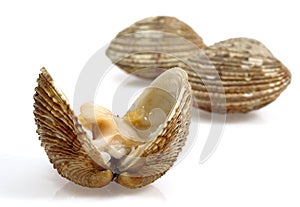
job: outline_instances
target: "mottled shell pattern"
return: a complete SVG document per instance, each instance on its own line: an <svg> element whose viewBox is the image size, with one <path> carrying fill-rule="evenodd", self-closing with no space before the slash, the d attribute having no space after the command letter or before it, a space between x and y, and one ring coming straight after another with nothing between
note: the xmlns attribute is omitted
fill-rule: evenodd
<svg viewBox="0 0 300 207"><path fill-rule="evenodd" d="M138 98L123 118L114 115L108 110L90 103L83 104L79 117L75 116L67 101L58 91L53 84L53 79L43 67L37 81L38 85L35 89L34 101L34 114L40 141L51 162L60 175L79 185L96 188L104 186L114 181L128 188L138 188L151 183L166 173L176 160L185 142L188 132L191 116L191 89L186 72L178 68L168 70L155 79Z"/></svg>
<svg viewBox="0 0 300 207"><path fill-rule="evenodd" d="M287 68L277 59L272 54L263 44L256 40L245 38L234 38L219 42L209 46L205 46L201 37L194 32L189 26L175 18L171 17L151 17L140 21L119 33L116 38L112 41L107 51L107 55L114 63L127 72L146 78L157 76L161 71L151 70L142 70L146 68L159 67L165 69L178 66L184 69L188 74L190 82L192 86L194 98L194 105L204 110L220 113L243 113L258 109L274 101L289 84L291 80L291 74ZM150 32L148 36L139 34L140 30L146 35L148 30L166 31L186 39L189 43L182 41L178 37L175 42L165 40L163 35L160 39L156 36L152 37ZM151 42L151 47L156 48L156 52L145 55L141 55L137 52L144 51L148 46L148 42ZM172 51L163 49L165 42L170 43L169 47L172 47ZM120 38L128 33L132 33L128 42L126 38ZM163 54L158 50L162 48ZM196 48L191 46L191 42Z"/></svg>
<svg viewBox="0 0 300 207"><path fill-rule="evenodd" d="M289 84L291 80L291 75L288 69L278 60L270 52L262 43L253 39L243 38L234 38L219 42L209 47L204 50L206 58L200 58L195 56L191 56L188 62L190 67L184 67L189 76L189 80L192 86L194 98L194 103L200 108L207 111L211 111L214 106L214 112L226 113L243 112L243 113L258 109L274 101Z"/></svg>
<svg viewBox="0 0 300 207"><path fill-rule="evenodd" d="M151 78L155 77L163 71L158 69L169 69L173 67L177 67L181 61L181 59L188 57L199 48L204 48L205 46L202 40L193 29L183 22L173 17L160 16L156 17L149 17L137 22L120 32L110 44L106 52L107 56L112 60L112 62L127 72L146 78ZM187 42L188 39L191 43Z"/></svg>

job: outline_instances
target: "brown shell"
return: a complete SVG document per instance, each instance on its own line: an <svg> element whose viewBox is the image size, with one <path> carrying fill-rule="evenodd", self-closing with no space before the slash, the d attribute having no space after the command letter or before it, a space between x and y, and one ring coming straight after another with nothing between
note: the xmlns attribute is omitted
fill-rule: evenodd
<svg viewBox="0 0 300 207"><path fill-rule="evenodd" d="M113 170L105 165L100 153L96 151L91 143L90 139L86 134L67 102L53 85L53 80L44 67L42 69L37 81L38 85L35 89L36 93L34 96L34 109L35 121L41 144L44 148L51 162L60 175L77 184L88 187L101 187L109 183L114 180L124 186L131 188L135 188L144 186L154 181L163 175L172 166L183 146L186 139L191 118L191 91L190 86L187 80L187 75L181 70L185 75L183 77L185 91L182 98L175 108L174 115L166 123L161 134L153 140L140 146L129 155L127 160L120 160L121 165L131 164L130 159L134 158L132 162L135 162L137 158L144 160L136 168L134 173L130 171L115 169Z"/></svg>
<svg viewBox="0 0 300 207"><path fill-rule="evenodd" d="M157 76L165 69L169 69L178 66L182 59L184 59L189 56L194 52L205 47L201 37L188 25L174 17L162 16L155 17L146 18L137 22L120 32L110 44L106 52L107 55L111 60L115 64L127 72L146 78L152 78ZM145 69L151 69L142 72L138 70ZM157 68L164 69L162 70L157 70Z"/></svg>
<svg viewBox="0 0 300 207"><path fill-rule="evenodd" d="M234 38L219 42L209 47L204 50L205 58L191 57L188 62L190 67L184 67L189 76L189 81L193 90L194 102L198 107L207 111L213 111L222 113L227 112L232 113L241 112L243 113L258 109L274 101L289 84L291 80L291 74L287 68L278 60L270 52L263 44L255 40L246 38Z"/></svg>
<svg viewBox="0 0 300 207"><path fill-rule="evenodd" d="M201 38L186 24L173 17L150 17L137 22L119 33L109 46L106 52L108 57L123 70L145 78L154 78L164 70L177 66L181 67L188 73L194 96L194 104L203 110L221 113L243 113L258 109L274 101L289 84L291 80L291 75L287 68L278 60L271 53L263 44L255 40L246 38L236 38L225 40L208 47L206 47ZM204 57L200 56L202 52Z"/></svg>
<svg viewBox="0 0 300 207"><path fill-rule="evenodd" d="M51 162L60 175L79 185L90 187L101 187L107 184L113 179L113 173L105 169L96 164L88 155L85 151L81 143L79 138L85 135L81 127L68 104L59 92L54 87L52 78L48 73L45 68L42 68L38 80L37 79L38 85L35 89L36 93L34 97L35 102L34 107L35 122L37 126L37 132L41 141L41 144L44 148Z"/></svg>

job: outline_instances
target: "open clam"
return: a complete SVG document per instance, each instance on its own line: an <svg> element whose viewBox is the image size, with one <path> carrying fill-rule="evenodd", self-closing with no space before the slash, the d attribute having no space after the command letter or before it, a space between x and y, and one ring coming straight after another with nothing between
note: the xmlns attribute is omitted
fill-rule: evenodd
<svg viewBox="0 0 300 207"><path fill-rule="evenodd" d="M153 78L160 74L163 70L177 67L181 61L200 49L206 47L201 38L190 26L174 17L162 16L158 16L156 17L152 17L146 18L137 22L120 32L112 41L107 49L106 53L113 63L117 65L122 69L129 73L146 78ZM140 69L145 69L141 73Z"/></svg>
<svg viewBox="0 0 300 207"><path fill-rule="evenodd" d="M76 117L67 102L54 86L52 76L42 67L37 83L34 106L35 121L40 140L51 162L60 175L79 185L90 187L102 187L113 181L129 188L141 187L151 183L163 175L173 165L185 142L191 118L191 90L186 73L178 67L165 72L152 82L136 100L127 113L121 118L112 114L108 109L88 103L82 105L80 115Z"/></svg>

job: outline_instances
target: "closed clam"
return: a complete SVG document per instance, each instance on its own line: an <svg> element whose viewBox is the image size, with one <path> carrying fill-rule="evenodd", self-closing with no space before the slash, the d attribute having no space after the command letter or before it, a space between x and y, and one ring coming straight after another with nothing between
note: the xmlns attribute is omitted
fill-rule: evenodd
<svg viewBox="0 0 300 207"><path fill-rule="evenodd" d="M245 38L234 38L219 42L204 49L205 57L191 56L188 61L188 67L183 66L189 76L189 81L193 89L194 103L200 108L209 111L213 111L222 113L226 112L231 113L241 112L243 113L258 109L274 101L289 84L291 80L291 75L288 69L277 59L273 55L263 44L256 40Z"/></svg>
<svg viewBox="0 0 300 207"><path fill-rule="evenodd" d="M38 85L35 89L34 101L34 114L40 141L51 162L60 175L79 185L90 187L102 187L114 181L128 188L135 188L144 186L154 181L166 173L176 160L185 142L191 118L191 90L187 75L183 70L176 68L168 70L155 79L136 100L127 113L121 118L115 115L109 110L91 103L86 103L81 106L80 115L76 117L65 99L54 86L53 79L43 67L37 81Z"/></svg>
<svg viewBox="0 0 300 207"><path fill-rule="evenodd" d="M107 56L111 59L112 62L127 72L146 78L153 78L160 74L163 70L178 66L180 62L190 56L201 48L205 47L201 37L188 25L174 17L162 16L155 17L146 18L137 22L120 32L110 44L106 52ZM142 72L139 70L144 69Z"/></svg>
<svg viewBox="0 0 300 207"><path fill-rule="evenodd" d="M291 80L291 75L289 71L263 44L256 40L245 38L234 38L219 42L213 45L206 47L199 36L189 27L185 24L174 18L166 17L155 17L153 18L147 18L138 22L119 33L111 43L107 50L107 54L114 63L127 72L143 77L149 78L157 76L161 71L154 70L151 68L158 68L168 69L175 65L184 69L188 74L193 91L195 105L203 110L221 113L243 113L258 109L274 101L289 84ZM178 28L188 28L183 32L179 32ZM155 33L156 30L163 33ZM174 25L169 22L175 22Z"/></svg>

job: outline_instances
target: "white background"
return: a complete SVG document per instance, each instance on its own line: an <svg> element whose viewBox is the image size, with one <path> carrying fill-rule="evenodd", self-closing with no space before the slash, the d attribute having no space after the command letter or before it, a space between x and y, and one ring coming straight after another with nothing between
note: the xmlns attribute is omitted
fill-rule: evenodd
<svg viewBox="0 0 300 207"><path fill-rule="evenodd" d="M94 204L104 206L147 206L160 205L225 206L300 206L300 161L299 111L300 69L299 56L300 40L299 24L300 14L296 1L212 1L169 1L165 0L137 1L110 1L0 1L0 71L1 105L0 182L0 203L19 205L43 205L50 206L60 204L70 206L78 206ZM165 15L174 16L187 23L201 35L207 45L233 37L249 37L261 40L292 72L292 83L275 102L260 110L246 114L228 115L225 127L220 144L211 158L203 164L199 164L200 154L210 128L210 114L201 113L197 139L190 153L163 177L149 186L141 189L131 190L113 184L101 189L87 189L73 184L60 177L52 167L39 143L33 116L33 98L35 83L40 67L45 66L54 78L58 87L62 89L71 101L74 93L74 88L80 72L89 58L99 49L106 44L121 30L138 20L155 15ZM118 85L117 80L126 75L120 70L114 68L110 85ZM105 94L114 92L112 86L111 91L98 91L99 102L109 108Z"/></svg>

